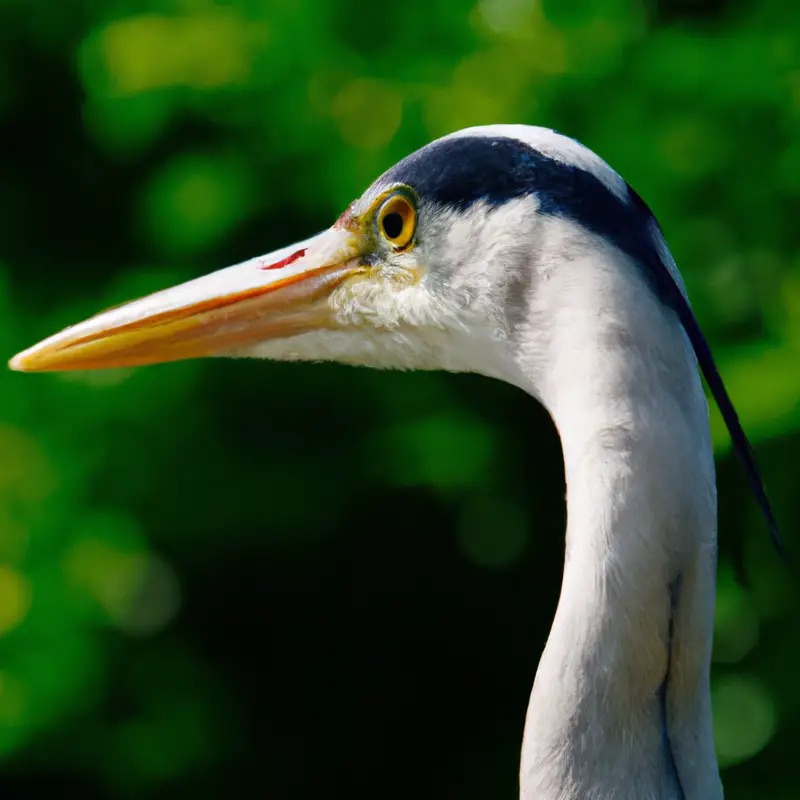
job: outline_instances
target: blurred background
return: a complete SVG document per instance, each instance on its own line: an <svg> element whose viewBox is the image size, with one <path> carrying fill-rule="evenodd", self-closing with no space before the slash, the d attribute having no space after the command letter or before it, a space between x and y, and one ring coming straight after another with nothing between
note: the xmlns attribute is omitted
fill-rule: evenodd
<svg viewBox="0 0 800 800"><path fill-rule="evenodd" d="M559 442L545 413L516 389L471 375L381 373L336 366L207 361L107 373L27 376L0 370L0 785L4 799L79 793L82 798L361 797L515 798L518 755L528 694L557 600L563 552L564 486ZM325 228L384 168L433 138L472 123L521 122L553 126L597 150L644 196L659 218L754 447L790 549L797 553L800 359L800 4L777 0L416 0L382 6L347 0L69 0L0 0L0 348L5 357L102 308L275 248ZM772 551L763 521L714 411L719 474L721 549L713 687L716 741L728 798L796 798L800 646L796 581ZM749 583L744 589L735 578L743 562Z"/></svg>

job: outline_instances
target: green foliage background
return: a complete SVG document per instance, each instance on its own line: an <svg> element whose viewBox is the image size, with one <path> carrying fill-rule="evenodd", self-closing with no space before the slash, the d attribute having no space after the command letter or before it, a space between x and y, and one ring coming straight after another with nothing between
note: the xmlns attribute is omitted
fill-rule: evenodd
<svg viewBox="0 0 800 800"><path fill-rule="evenodd" d="M79 790L85 797L254 796L275 798L359 795L512 798L527 693L555 606L563 544L563 483L558 443L544 412L514 389L469 376L379 374L340 367L204 362L95 374L27 376L0 371L0 789L9 798ZM323 228L385 168L430 139L466 125L503 121L550 125L581 140L610 162L650 204L660 220L756 452L791 551L800 512L796 483L800 438L800 4L777 0L414 0L385 6L342 0L69 0L0 0L0 345L7 356L103 307L278 247ZM796 798L800 644L795 581L774 555L716 412L711 420L718 451L722 541L713 693L717 744L728 798ZM745 590L733 579L737 554L743 554L750 585Z"/></svg>

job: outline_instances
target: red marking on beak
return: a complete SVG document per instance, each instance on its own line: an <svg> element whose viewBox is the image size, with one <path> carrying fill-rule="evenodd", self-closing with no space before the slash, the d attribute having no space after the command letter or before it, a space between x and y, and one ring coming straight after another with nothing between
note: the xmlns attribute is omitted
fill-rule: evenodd
<svg viewBox="0 0 800 800"><path fill-rule="evenodd" d="M304 256L306 252L306 249L302 249L295 252L279 262L261 267L262 270L267 270L278 269L289 265Z"/></svg>

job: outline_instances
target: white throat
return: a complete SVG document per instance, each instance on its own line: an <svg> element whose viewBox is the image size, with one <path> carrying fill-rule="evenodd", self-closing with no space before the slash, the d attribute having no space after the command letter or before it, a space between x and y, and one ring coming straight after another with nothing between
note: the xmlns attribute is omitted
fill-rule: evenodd
<svg viewBox="0 0 800 800"><path fill-rule="evenodd" d="M521 765L522 800L713 800L723 797L713 748L708 680L713 623L716 558L716 492L707 406L690 345L675 315L659 303L636 266L612 246L595 241L582 257L579 253L537 283L528 320L516 333L519 383L545 404L560 431L565 461L568 515L564 577L557 613L537 674L528 710Z"/></svg>

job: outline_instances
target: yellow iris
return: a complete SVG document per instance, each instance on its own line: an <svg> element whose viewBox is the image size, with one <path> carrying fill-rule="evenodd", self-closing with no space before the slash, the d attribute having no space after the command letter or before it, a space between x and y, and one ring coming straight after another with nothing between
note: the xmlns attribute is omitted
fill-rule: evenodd
<svg viewBox="0 0 800 800"><path fill-rule="evenodd" d="M387 198L378 210L377 225L381 236L395 248L400 249L407 247L412 240L416 229L417 219L417 211L414 203L405 193L396 192Z"/></svg>

